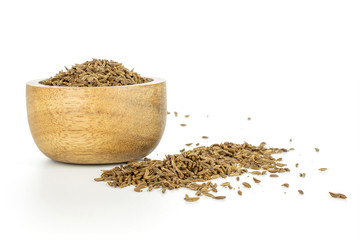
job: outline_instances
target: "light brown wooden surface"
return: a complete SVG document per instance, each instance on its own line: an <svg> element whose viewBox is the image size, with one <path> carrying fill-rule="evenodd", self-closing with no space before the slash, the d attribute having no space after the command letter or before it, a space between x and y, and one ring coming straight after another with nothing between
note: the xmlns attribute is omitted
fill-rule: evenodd
<svg viewBox="0 0 360 240"><path fill-rule="evenodd" d="M125 162L139 159L151 153L158 144L162 136L166 122L166 84L164 80L155 78L153 82L138 85L109 87L84 87L80 88L72 87L54 87L38 84L39 81L28 82L26 88L28 120L31 132L37 146L45 155L54 160L62 162L82 164L99 164Z"/></svg>

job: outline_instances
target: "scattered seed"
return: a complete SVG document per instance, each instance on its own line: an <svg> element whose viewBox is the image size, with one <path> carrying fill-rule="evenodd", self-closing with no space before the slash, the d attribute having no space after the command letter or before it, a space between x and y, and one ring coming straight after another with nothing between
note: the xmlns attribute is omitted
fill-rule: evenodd
<svg viewBox="0 0 360 240"><path fill-rule="evenodd" d="M178 112L175 111L174 114L176 118L178 116Z"/></svg>
<svg viewBox="0 0 360 240"><path fill-rule="evenodd" d="M280 177L276 174L271 174L268 176L273 177Z"/></svg>
<svg viewBox="0 0 360 240"><path fill-rule="evenodd" d="M329 192L329 193L331 197L336 198L347 199L347 196L343 194L339 193L335 193Z"/></svg>
<svg viewBox="0 0 360 240"><path fill-rule="evenodd" d="M187 125L185 124L180 124L180 126L185 127Z"/></svg>
<svg viewBox="0 0 360 240"><path fill-rule="evenodd" d="M190 117L190 115L184 115L185 119L186 118Z"/></svg>
<svg viewBox="0 0 360 240"><path fill-rule="evenodd" d="M168 116L170 113L171 112L167 112Z"/></svg>
<svg viewBox="0 0 360 240"><path fill-rule="evenodd" d="M304 173L299 173L299 176L303 178L305 178L306 174Z"/></svg>
<svg viewBox="0 0 360 240"><path fill-rule="evenodd" d="M208 139L208 136L202 136L203 139Z"/></svg>
<svg viewBox="0 0 360 240"><path fill-rule="evenodd" d="M246 119L250 121L251 119L251 117L249 117Z"/></svg>
<svg viewBox="0 0 360 240"><path fill-rule="evenodd" d="M303 195L304 194L303 190L298 190L299 194Z"/></svg>
<svg viewBox="0 0 360 240"><path fill-rule="evenodd" d="M204 192L203 195L205 196L212 197L213 199L214 195L210 193Z"/></svg>
<svg viewBox="0 0 360 240"><path fill-rule="evenodd" d="M241 179L238 177L236 177L236 180L239 181Z"/></svg>
<svg viewBox="0 0 360 240"><path fill-rule="evenodd" d="M184 144L187 146L190 146L194 143L186 143L188 144Z"/></svg>
<svg viewBox="0 0 360 240"><path fill-rule="evenodd" d="M280 186L282 186L287 187L288 189L289 185L288 183L285 183Z"/></svg>
<svg viewBox="0 0 360 240"><path fill-rule="evenodd" d="M319 168L319 171L326 171L328 169L326 168Z"/></svg>
<svg viewBox="0 0 360 240"><path fill-rule="evenodd" d="M290 148L289 151L291 151L296 150L294 148Z"/></svg>
<svg viewBox="0 0 360 240"><path fill-rule="evenodd" d="M315 151L318 152L321 150L319 148L315 148Z"/></svg>
<svg viewBox="0 0 360 240"><path fill-rule="evenodd" d="M245 182L243 182L242 185L247 188L251 188L251 185L249 183Z"/></svg>
<svg viewBox="0 0 360 240"><path fill-rule="evenodd" d="M292 142L292 138L291 137L289 141Z"/></svg>
<svg viewBox="0 0 360 240"><path fill-rule="evenodd" d="M225 199L227 197L225 196L215 196L212 198L217 199Z"/></svg>
<svg viewBox="0 0 360 240"><path fill-rule="evenodd" d="M254 177L253 177L254 182L256 183L260 183L262 181L257 179Z"/></svg>
<svg viewBox="0 0 360 240"><path fill-rule="evenodd" d="M295 166L298 167L299 165L299 163L296 163Z"/></svg>
<svg viewBox="0 0 360 240"><path fill-rule="evenodd" d="M243 191L239 190L236 192L241 196L242 196L242 192Z"/></svg>
<svg viewBox="0 0 360 240"><path fill-rule="evenodd" d="M230 184L230 182L225 182L219 185L225 187L226 187L230 189L234 189L233 188Z"/></svg>
<svg viewBox="0 0 360 240"><path fill-rule="evenodd" d="M201 198L199 197L189 197L186 193L185 196L184 200L188 202L194 202L199 200Z"/></svg>
<svg viewBox="0 0 360 240"><path fill-rule="evenodd" d="M201 144L197 143L196 142L196 146L199 146Z"/></svg>

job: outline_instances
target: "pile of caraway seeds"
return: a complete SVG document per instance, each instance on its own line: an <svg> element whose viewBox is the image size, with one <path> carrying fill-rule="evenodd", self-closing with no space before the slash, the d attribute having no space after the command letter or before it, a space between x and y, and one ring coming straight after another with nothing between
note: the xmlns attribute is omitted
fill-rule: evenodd
<svg viewBox="0 0 360 240"><path fill-rule="evenodd" d="M282 173L291 171L286 164L282 163L282 158L276 158L272 155L295 150L292 148L288 149L282 148L267 148L264 141L258 146L254 146L246 142L242 144L237 144L229 142L219 144L213 144L208 147L204 146L196 147L190 150L181 149L179 154L167 155L164 160L151 160L146 158L142 161L136 161L127 163L109 170L102 170L101 177L93 179L96 181L103 181L107 182L109 186L123 188L129 186L134 186L134 191L141 192L146 189L151 192L154 189L161 189L163 194L168 190L183 188L187 188L194 191L196 196L192 197L186 194L184 200L188 202L194 202L199 200L201 196L209 197L215 199L225 199L226 196L218 195L217 183L213 183L211 180L220 178L235 177L238 182L240 180L239 176L245 173L249 173L253 175L269 175L269 177L277 177ZM330 196L336 198L347 199L346 195L339 193L335 193L329 192ZM230 182L224 182L219 186L236 190L230 184ZM247 182L242 182L242 186L246 188L251 188L251 184ZM262 182L253 176L253 182L256 184ZM283 183L281 186L289 189L289 183ZM300 195L304 194L304 190L298 189ZM237 193L242 197L242 191L238 189ZM319 171L326 171L328 168L320 168ZM305 177L305 173L301 173L299 177ZM298 162L295 167L299 167ZM315 149L317 153L320 150ZM175 116L179 115L175 112ZM193 145L189 143L187 146Z"/></svg>
<svg viewBox="0 0 360 240"><path fill-rule="evenodd" d="M161 188L163 193L168 189L170 190L182 187L188 188L195 191L197 196L206 196L218 199L222 199L226 196L214 196L217 191L217 184L210 181L217 178L231 176L239 176L251 170L250 174L263 175L268 173L279 173L291 171L281 162L281 158L274 158L272 154L287 152L287 149L270 148L266 148L264 142L257 146L253 146L247 143L239 144L227 142L221 144L214 144L209 147L198 147L191 150L185 151L179 154L167 155L164 160L154 160L146 159L143 161L130 162L123 166L117 167L110 170L104 170L100 178L94 179L97 181L106 181L110 186L115 187L123 188L131 185L135 186L134 191L141 192L145 187L149 190ZM195 200L186 196L185 200L190 201Z"/></svg>
<svg viewBox="0 0 360 240"><path fill-rule="evenodd" d="M93 59L92 61L88 61L84 63L80 64L76 64L70 69L65 67L66 71L65 72L61 71L53 77L39 82L40 84L52 86L73 87L100 87L119 86L140 84L150 82L154 79L141 77L141 76L132 70L127 69L120 63L114 61L110 61L102 59Z"/></svg>
<svg viewBox="0 0 360 240"><path fill-rule="evenodd" d="M291 171L282 161L282 158L275 158L271 155L290 151L288 149L280 148L265 148L265 141L258 146L253 146L247 143L239 144L227 142L222 144L214 144L209 147L197 147L191 150L181 152L180 154L169 155L163 160L151 160L146 158L142 161L130 162L124 165L108 170L104 170L100 178L95 178L95 181L106 181L110 186L122 188L133 185L136 192L142 192L145 188L149 191L160 188L164 194L167 190L171 190L183 187L196 191L196 197L185 196L184 200L191 202L199 200L200 196L210 197L216 199L224 199L226 196L217 195L217 184L210 181L213 179L230 177L236 175L239 182L239 176L245 173L249 173L255 175L265 175L269 174L270 177L278 177L278 174ZM333 197L346 199L346 195L335 193L329 193ZM220 186L233 189L229 182L225 182ZM247 182L242 182L242 185L247 188L251 188L251 184ZM254 184L261 181L253 177ZM289 183L285 183L281 186L289 187ZM303 190L299 189L299 194L304 194ZM242 193L239 189L237 194L242 195ZM319 171L325 171L322 167Z"/></svg>

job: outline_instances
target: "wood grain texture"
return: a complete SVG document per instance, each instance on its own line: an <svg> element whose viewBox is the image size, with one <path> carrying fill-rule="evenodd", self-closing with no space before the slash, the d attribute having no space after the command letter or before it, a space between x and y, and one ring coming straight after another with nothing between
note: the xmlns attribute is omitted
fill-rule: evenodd
<svg viewBox="0 0 360 240"><path fill-rule="evenodd" d="M39 81L28 82L26 86L26 93L28 120L31 132L37 146L45 155L54 160L67 163L86 164L99 164L125 162L139 159L151 153L158 144L163 134L166 122L166 82L155 77L153 82L137 85L109 87L55 87L38 84Z"/></svg>

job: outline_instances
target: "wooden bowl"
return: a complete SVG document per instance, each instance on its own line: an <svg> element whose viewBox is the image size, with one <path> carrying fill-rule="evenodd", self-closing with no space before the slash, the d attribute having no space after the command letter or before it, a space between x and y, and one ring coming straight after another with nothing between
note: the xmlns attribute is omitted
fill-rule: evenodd
<svg viewBox="0 0 360 240"><path fill-rule="evenodd" d="M163 134L166 122L166 83L164 79L154 78L152 82L137 85L106 87L59 87L43 85L36 81L28 82L26 86L26 95L28 119L31 132L37 146L47 157L60 162L83 164L100 164L126 162L142 158L152 152L158 144Z"/></svg>

